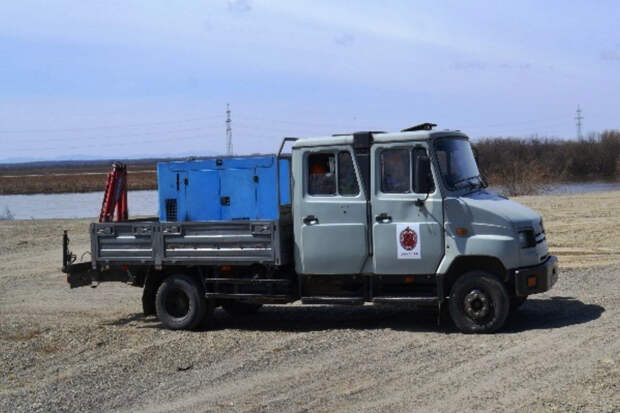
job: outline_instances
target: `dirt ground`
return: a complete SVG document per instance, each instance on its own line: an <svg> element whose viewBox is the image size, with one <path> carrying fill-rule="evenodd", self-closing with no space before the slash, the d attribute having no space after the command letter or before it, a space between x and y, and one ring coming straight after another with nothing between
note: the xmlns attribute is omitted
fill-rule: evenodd
<svg viewBox="0 0 620 413"><path fill-rule="evenodd" d="M0 411L122 411L283 412L540 411L620 411L620 192L601 193L517 198L543 214L552 251L559 256L561 268L559 283L547 294L535 295L514 315L500 333L489 335L462 335L447 322L438 327L435 314L378 307L266 306L256 315L234 319L217 309L213 330L177 333L163 329L156 318L141 316L140 289L119 284L70 290L59 270L61 257L60 238L62 228L71 230L74 251L87 251L87 220L0 221Z"/></svg>

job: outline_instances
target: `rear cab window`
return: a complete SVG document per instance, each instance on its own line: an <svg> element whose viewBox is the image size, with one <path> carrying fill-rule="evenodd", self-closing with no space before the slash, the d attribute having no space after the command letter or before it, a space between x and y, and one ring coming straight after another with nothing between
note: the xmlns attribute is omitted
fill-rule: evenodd
<svg viewBox="0 0 620 413"><path fill-rule="evenodd" d="M325 152L309 154L307 158L307 174L308 178L307 193L312 196L357 196L360 192L352 156L349 151L340 151L336 152Z"/></svg>

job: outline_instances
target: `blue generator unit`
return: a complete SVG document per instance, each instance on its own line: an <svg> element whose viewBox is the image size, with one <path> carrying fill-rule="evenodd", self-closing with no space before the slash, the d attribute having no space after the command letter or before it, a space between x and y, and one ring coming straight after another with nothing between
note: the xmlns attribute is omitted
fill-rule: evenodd
<svg viewBox="0 0 620 413"><path fill-rule="evenodd" d="M248 220L270 220L279 218L279 206L290 204L290 158L278 158L275 154L262 156L221 158L166 162L158 163L159 220L172 222L179 221Z"/></svg>

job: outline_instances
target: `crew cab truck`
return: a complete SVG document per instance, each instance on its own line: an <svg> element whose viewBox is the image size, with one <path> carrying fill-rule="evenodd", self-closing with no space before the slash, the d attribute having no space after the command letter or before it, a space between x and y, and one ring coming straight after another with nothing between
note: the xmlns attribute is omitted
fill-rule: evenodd
<svg viewBox="0 0 620 413"><path fill-rule="evenodd" d="M510 311L514 311L529 295L549 290L558 278L558 261L549 254L542 217L532 210L486 189L467 136L459 131L437 131L428 122L394 133L371 131L309 139L284 138L277 155L160 163L158 167L160 214L154 218L90 224L91 262L75 263L66 231L63 238L63 269L72 288L107 281L120 281L144 288L142 302L145 315L157 314L164 326L171 329L192 329L208 323L217 305L234 316L256 312L264 304L285 304L300 300L302 304L362 305L366 303L434 307L446 306L456 327L466 333L488 333L501 329ZM292 142L291 154L282 154L288 141Z"/></svg>

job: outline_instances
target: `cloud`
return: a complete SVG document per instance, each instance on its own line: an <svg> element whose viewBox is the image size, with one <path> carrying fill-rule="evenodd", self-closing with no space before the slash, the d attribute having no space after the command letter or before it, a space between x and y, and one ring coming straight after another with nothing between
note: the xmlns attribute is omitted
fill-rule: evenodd
<svg viewBox="0 0 620 413"><path fill-rule="evenodd" d="M489 62L485 63L481 61L473 60L456 60L450 64L449 68L456 71L468 72L483 71L487 70L492 71L497 71L498 69L502 71L527 71L532 69L532 64L527 62L507 62L497 63Z"/></svg>
<svg viewBox="0 0 620 413"><path fill-rule="evenodd" d="M250 12L252 9L251 0L227 0L227 7L229 12L236 14L244 14Z"/></svg>
<svg viewBox="0 0 620 413"><path fill-rule="evenodd" d="M354 42L356 37L351 34L347 33L343 33L334 37L334 42L338 45L345 47L351 46Z"/></svg>
<svg viewBox="0 0 620 413"><path fill-rule="evenodd" d="M531 63L501 63L499 66L500 69L507 70L526 71L532 69L532 67Z"/></svg>
<svg viewBox="0 0 620 413"><path fill-rule="evenodd" d="M617 45L615 49L602 51L600 56L602 60L609 61L620 61L620 45Z"/></svg>
<svg viewBox="0 0 620 413"><path fill-rule="evenodd" d="M461 71L475 71L484 70L485 66L482 62L474 61L456 61L451 63L450 68L454 70Z"/></svg>

